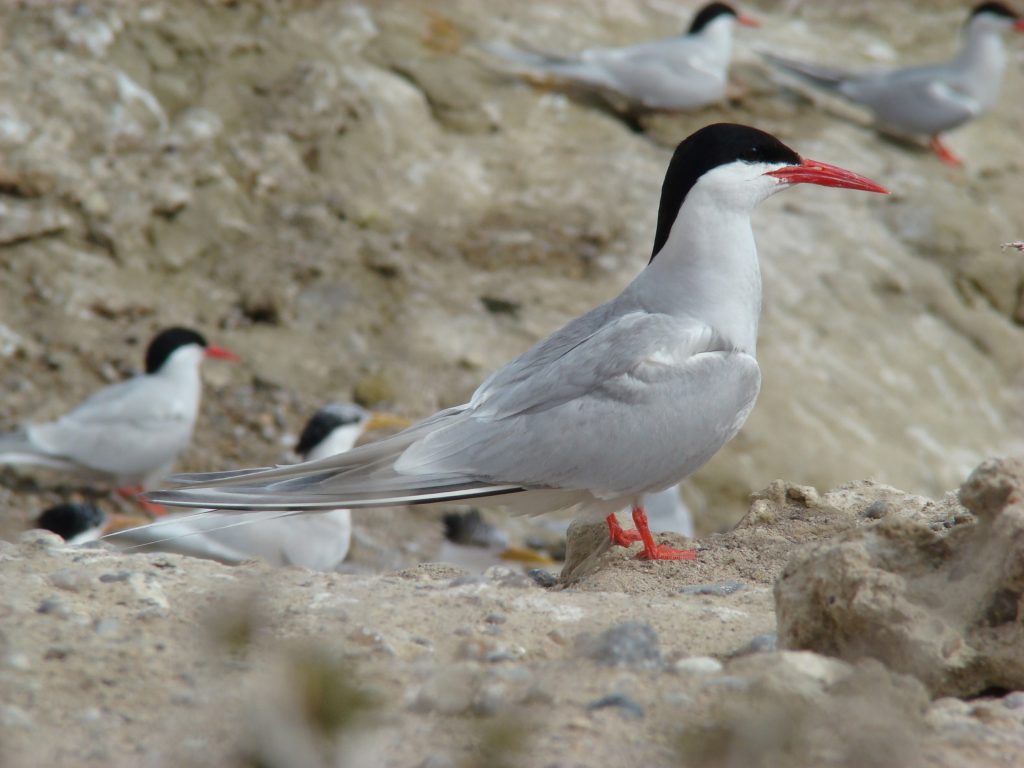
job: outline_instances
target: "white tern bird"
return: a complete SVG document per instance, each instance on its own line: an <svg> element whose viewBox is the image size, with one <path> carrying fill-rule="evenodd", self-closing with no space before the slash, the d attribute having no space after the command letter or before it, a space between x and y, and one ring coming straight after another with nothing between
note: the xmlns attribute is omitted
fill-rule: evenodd
<svg viewBox="0 0 1024 768"><path fill-rule="evenodd" d="M696 554L655 544L648 527L641 496L673 485L708 461L740 428L753 407L761 382L755 354L761 301L761 277L750 217L756 205L776 192L801 182L885 193L881 186L848 170L803 158L771 135L751 127L717 123L693 133L676 148L663 185L653 251L649 264L617 297L574 320L490 376L464 405L448 408L387 439L327 459L284 467L176 477L188 487L148 493L151 500L172 505L241 510L314 510L452 501L499 495L513 512L534 513L572 508L577 514L605 516L614 542L626 545L640 537L645 559L692 559ZM612 513L631 504L637 532L624 532Z"/></svg>
<svg viewBox="0 0 1024 768"><path fill-rule="evenodd" d="M695 16L688 31L684 34L625 47L588 49L572 55L559 56L527 51L505 45L488 44L486 50L516 65L524 67L526 72L561 79L626 98L631 103L648 109L679 110L693 109L721 100L726 90L734 27L736 23L749 26L760 26L753 18L738 13L726 3L714 2L705 6Z"/></svg>
<svg viewBox="0 0 1024 768"><path fill-rule="evenodd" d="M769 62L801 80L871 110L879 131L905 137L925 135L929 138L931 148L947 164L958 165L962 162L943 141L941 135L992 109L998 99L1007 59L1002 34L1011 28L1024 33L1024 20L1000 2L986 2L975 7L963 28L960 52L949 61L938 64L883 71L855 71L800 62L768 53L763 54Z"/></svg>
<svg viewBox="0 0 1024 768"><path fill-rule="evenodd" d="M221 347L210 346L197 331L176 327L162 331L153 338L146 351L145 373L99 390L71 411L51 422L28 425L16 431L0 435L0 464L30 464L77 472L112 481L125 494L141 490L144 485L169 470L176 458L191 442L201 397L200 363L206 357L236 360L235 354Z"/></svg>
<svg viewBox="0 0 1024 768"><path fill-rule="evenodd" d="M273 566L293 565L320 571L334 571L345 558L350 546L352 526L350 510L341 508L310 515L254 513L250 514L186 513L168 514L152 524L109 533L107 539L119 546L171 552L234 564L257 558ZM406 420L382 413L372 412L351 403L332 403L317 411L306 424L294 451L306 460L314 461L349 451L365 431L409 424Z"/></svg>

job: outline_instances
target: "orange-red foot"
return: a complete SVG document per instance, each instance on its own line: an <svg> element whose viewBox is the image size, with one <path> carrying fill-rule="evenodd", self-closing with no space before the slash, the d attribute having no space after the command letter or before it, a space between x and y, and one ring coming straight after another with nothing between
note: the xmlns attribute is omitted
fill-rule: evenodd
<svg viewBox="0 0 1024 768"><path fill-rule="evenodd" d="M697 550L688 550L678 549L664 545L655 544L653 537L649 529L647 515L642 506L634 506L632 513L633 520L640 537L644 544L644 550L638 555L638 559L649 560L697 560Z"/></svg>
<svg viewBox="0 0 1024 768"><path fill-rule="evenodd" d="M144 490L142 484L121 487L116 489L116 493L123 498L135 501L146 511L155 516L160 516L168 514L166 508L162 505L140 499L139 496Z"/></svg>
<svg viewBox="0 0 1024 768"><path fill-rule="evenodd" d="M639 532L635 530L625 531L619 523L615 513L613 513L607 516L606 520L609 530L609 535L613 544L627 548L641 539Z"/></svg>
<svg viewBox="0 0 1024 768"><path fill-rule="evenodd" d="M943 163L956 167L963 165L963 160L952 151L937 135L930 139L929 145Z"/></svg>

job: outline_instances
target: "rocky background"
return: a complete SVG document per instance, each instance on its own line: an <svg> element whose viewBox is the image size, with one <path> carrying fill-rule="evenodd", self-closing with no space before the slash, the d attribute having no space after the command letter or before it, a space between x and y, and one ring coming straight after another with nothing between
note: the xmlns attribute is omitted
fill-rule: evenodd
<svg viewBox="0 0 1024 768"><path fill-rule="evenodd" d="M1020 589L1012 564L954 600L953 617L923 615L977 560L896 597L897 608L856 613L859 596L908 581L867 560L910 561L925 574L966 547L956 532L988 518L968 501L911 502L904 531L874 497L830 505L857 523L825 524L808 491L795 492L813 511L751 524L749 494L776 478L823 489L865 476L933 499L958 486L985 456L1014 453L1020 432L1024 258L999 244L1022 238L1024 187L1024 42L1009 39L1010 64L999 108L949 137L967 165L949 169L925 151L879 138L856 116L791 90L759 62L759 46L814 59L884 64L945 57L966 12L960 3L751 2L764 27L737 32L731 98L694 114L646 116L637 126L558 91L541 92L500 71L476 44L498 39L558 50L635 41L684 29L694 6L657 0L618 2L150 2L8 3L0 12L0 430L58 414L101 385L137 371L151 333L169 323L193 326L244 356L241 365L206 365L207 394L195 442L181 467L213 469L278 460L309 413L327 400L350 399L417 417L464 400L486 374L570 318L615 294L647 262L664 168L677 140L717 119L752 123L776 134L803 154L857 170L893 189L891 198L805 188L768 201L755 218L766 289L759 355L765 387L747 427L686 486L702 532L738 530L706 540L699 564L638 564L619 552L600 555L574 584L548 592L501 571L478 582L436 566L371 578L219 566L178 558L69 550L38 534L0 551L1 764L213 764L574 765L689 762L700 765L834 765L985 764L1024 748L1013 656ZM68 494L51 480L2 473L0 535L14 541L38 511ZM406 536L399 565L432 558L438 513L397 511L355 521L365 532L390 526ZM626 621L630 661L602 663L607 632ZM857 542L862 525L917 554ZM906 652L920 618L939 647ZM230 603L241 618L221 632L205 618ZM894 659L954 660L951 673L894 663ZM777 627L783 645L841 657L765 652ZM807 563L794 546L824 547ZM776 508L794 495L772 485Z"/></svg>

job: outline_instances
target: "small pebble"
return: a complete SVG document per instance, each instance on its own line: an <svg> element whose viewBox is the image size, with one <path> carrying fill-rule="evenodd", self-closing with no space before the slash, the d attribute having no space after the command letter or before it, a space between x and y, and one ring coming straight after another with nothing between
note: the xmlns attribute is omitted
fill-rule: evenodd
<svg viewBox="0 0 1024 768"><path fill-rule="evenodd" d="M746 583L739 581L729 581L727 582L691 585L681 588L680 593L687 594L725 596L730 595L746 587Z"/></svg>
<svg viewBox="0 0 1024 768"><path fill-rule="evenodd" d="M653 668L659 667L662 662L657 632L648 624L639 622L624 622L607 630L596 637L586 636L580 642L582 655L609 666L632 665Z"/></svg>
<svg viewBox="0 0 1024 768"><path fill-rule="evenodd" d="M62 537L55 533L40 529L33 529L21 533L18 537L18 542L24 550L44 550L64 546L65 543Z"/></svg>
<svg viewBox="0 0 1024 768"><path fill-rule="evenodd" d="M103 583L121 582L126 581L131 577L131 571L121 571L114 573L105 573L99 576L99 581Z"/></svg>
<svg viewBox="0 0 1024 768"><path fill-rule="evenodd" d="M72 653L72 649L68 646L64 646L56 645L57 646L52 646L46 650L43 656L44 660L64 660Z"/></svg>
<svg viewBox="0 0 1024 768"><path fill-rule="evenodd" d="M493 624L503 624L507 622L507 618L504 614L496 613L492 613L485 617L484 620L486 623Z"/></svg>
<svg viewBox="0 0 1024 768"><path fill-rule="evenodd" d="M2 705L0 708L0 724L8 728L18 728L26 730L32 729L34 725L33 719L30 713L19 707L12 705Z"/></svg>
<svg viewBox="0 0 1024 768"><path fill-rule="evenodd" d="M1024 691L1016 691L1009 694L1002 699L1002 705L1008 709L1019 709L1024 708Z"/></svg>
<svg viewBox="0 0 1024 768"><path fill-rule="evenodd" d="M54 587L72 592L77 593L88 587L90 581L89 577L82 573L69 569L61 569L50 574L49 581Z"/></svg>
<svg viewBox="0 0 1024 768"><path fill-rule="evenodd" d="M42 614L54 615L60 618L67 618L71 615L71 611L61 600L54 598L48 598L41 601L37 607L36 612Z"/></svg>
<svg viewBox="0 0 1024 768"><path fill-rule="evenodd" d="M774 633L766 633L754 636L751 640L737 655L744 655L748 654L774 652L777 648L777 635Z"/></svg>
<svg viewBox="0 0 1024 768"><path fill-rule="evenodd" d="M892 511L890 503L885 500L877 500L864 509L862 513L863 517L874 520L880 519L889 515Z"/></svg>
<svg viewBox="0 0 1024 768"><path fill-rule="evenodd" d="M628 717L632 719L642 719L644 716L644 710L642 706L630 697L620 693L614 693L601 698L587 705L587 709L591 711L612 707L618 708Z"/></svg>
<svg viewBox="0 0 1024 768"><path fill-rule="evenodd" d="M708 656L694 656L683 658L678 660L672 665L672 669L676 672L681 674L698 675L704 675L717 674L723 670L723 665L718 660Z"/></svg>
<svg viewBox="0 0 1024 768"><path fill-rule="evenodd" d="M118 620L111 618L103 618L95 622L95 630L98 635L104 636L114 634L118 632L120 628L120 624Z"/></svg>
<svg viewBox="0 0 1024 768"><path fill-rule="evenodd" d="M490 652L484 656L484 661L491 663L495 663L509 661L514 661L519 659L526 655L525 649L520 646L512 646L507 648L500 648Z"/></svg>
<svg viewBox="0 0 1024 768"><path fill-rule="evenodd" d="M508 691L506 685L496 682L483 685L473 701L472 711L476 714L482 716L493 716L499 714L508 704Z"/></svg>
<svg viewBox="0 0 1024 768"><path fill-rule="evenodd" d="M4 665L9 668L21 671L29 670L31 665L28 656L23 653L16 653L11 653L4 657Z"/></svg>
<svg viewBox="0 0 1024 768"><path fill-rule="evenodd" d="M557 585L558 579L555 575L543 569L532 569L527 572L527 576L532 579L534 583L543 588L549 588Z"/></svg>
<svg viewBox="0 0 1024 768"><path fill-rule="evenodd" d="M78 716L78 721L85 724L99 722L102 718L102 714L98 708L94 707L88 707L80 712Z"/></svg>

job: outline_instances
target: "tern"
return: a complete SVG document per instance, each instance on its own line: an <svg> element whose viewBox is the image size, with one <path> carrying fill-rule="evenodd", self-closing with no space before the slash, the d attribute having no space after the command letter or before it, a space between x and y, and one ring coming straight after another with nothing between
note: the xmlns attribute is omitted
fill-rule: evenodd
<svg viewBox="0 0 1024 768"><path fill-rule="evenodd" d="M616 297L571 322L487 378L467 403L444 410L389 438L328 459L291 466L176 477L185 487L148 493L150 500L175 506L244 510L312 511L343 506L352 508L453 501L497 495L514 513L536 514L562 509L606 519L613 542L626 546L641 539L646 559L694 559L695 553L656 544L649 530L642 496L674 485L704 464L739 430L752 409L761 384L755 349L761 304L761 276L750 216L757 205L775 193L800 183L885 193L885 189L864 177L838 167L803 158L770 134L740 124L713 124L694 133L676 147L663 184L652 257L644 270ZM623 531L613 513L629 505L637 531Z"/></svg>
<svg viewBox="0 0 1024 768"><path fill-rule="evenodd" d="M136 493L152 481L169 471L176 458L191 442L201 396L200 364L205 357L238 360L237 356L225 348L208 345L202 335L191 329L176 327L159 332L148 345L145 358L145 373L107 387L93 394L70 412L51 422L28 425L16 431L0 435L0 464L24 464L44 466L113 481L124 495Z"/></svg>
<svg viewBox="0 0 1024 768"><path fill-rule="evenodd" d="M998 99L1007 59L1002 36L1010 28L1024 33L1024 20L1000 2L986 2L975 7L963 28L960 50L952 60L938 64L883 71L859 72L796 61L769 53L761 54L772 64L803 81L870 110L879 131L900 136L927 135L931 149L947 164L958 165L962 162L942 140L941 135L990 110Z"/></svg>
<svg viewBox="0 0 1024 768"><path fill-rule="evenodd" d="M486 50L533 73L560 79L607 93L616 94L643 108L666 110L690 110L718 101L726 91L734 25L759 26L757 21L736 11L726 3L712 2L697 13L685 34L624 47L588 49L573 55L562 56L548 55L496 44L486 45Z"/></svg>
<svg viewBox="0 0 1024 768"><path fill-rule="evenodd" d="M342 508L311 515L284 514L270 517L265 513L240 514L194 513L168 514L153 524L117 531L105 537L117 545L137 549L167 551L232 564L258 559L272 566L299 566L318 571L333 571L342 563L350 547L352 527L350 510ZM409 421L387 414L369 411L353 403L332 403L317 411L305 425L294 451L305 460L314 461L349 451L365 431L407 425Z"/></svg>
<svg viewBox="0 0 1024 768"><path fill-rule="evenodd" d="M99 539L108 522L108 516L91 502L67 502L45 509L36 520L35 527L53 532L61 536L69 544L78 545Z"/></svg>

